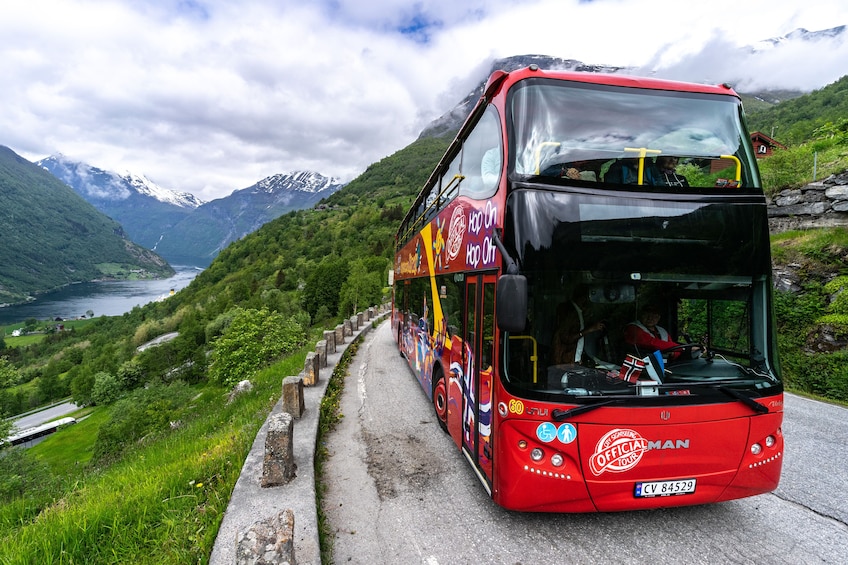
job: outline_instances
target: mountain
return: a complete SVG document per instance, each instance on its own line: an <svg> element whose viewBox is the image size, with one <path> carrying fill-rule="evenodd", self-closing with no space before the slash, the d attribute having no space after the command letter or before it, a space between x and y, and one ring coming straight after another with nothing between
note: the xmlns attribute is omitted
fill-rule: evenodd
<svg viewBox="0 0 848 565"><path fill-rule="evenodd" d="M162 257L130 241L120 225L100 212L51 174L5 147L0 146L0 303L22 302L35 294L55 289L68 284L104 278L154 277L174 274L173 270Z"/></svg>
<svg viewBox="0 0 848 565"><path fill-rule="evenodd" d="M278 174L268 177L249 187L235 191L226 197L202 204L170 229L166 230L154 249L173 262L206 265L226 246L252 232L264 224L290 211L313 207L318 202L339 190L344 185L333 179L314 172L293 172L288 174Z"/></svg>
<svg viewBox="0 0 848 565"><path fill-rule="evenodd" d="M753 52L762 52L789 43L801 41L808 42L815 42L842 37L848 29L847 25L842 25L823 30L811 31L804 28L798 28L783 36L767 39L756 43L749 48Z"/></svg>
<svg viewBox="0 0 848 565"><path fill-rule="evenodd" d="M253 231L263 224L289 211L311 207L343 186L335 179L310 172L296 172L270 176L247 188L235 191L226 197L205 203L190 194L163 188L143 176L132 174L121 175L56 155L41 160L35 163L65 183L96 208L122 225L130 238L140 245L153 249L172 263L207 265L215 255L229 243Z"/></svg>
<svg viewBox="0 0 848 565"><path fill-rule="evenodd" d="M131 174L121 175L82 163L69 160L60 154L37 161L36 165L42 167L71 188L97 209L121 224L132 241L148 248L154 248L164 233L172 228L203 203L191 194L177 192L160 187L145 177Z"/></svg>

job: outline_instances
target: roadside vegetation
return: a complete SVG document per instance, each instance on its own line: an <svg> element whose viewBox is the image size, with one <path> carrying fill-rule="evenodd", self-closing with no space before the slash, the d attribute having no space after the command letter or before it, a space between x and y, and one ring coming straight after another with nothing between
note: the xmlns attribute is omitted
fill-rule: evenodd
<svg viewBox="0 0 848 565"><path fill-rule="evenodd" d="M227 247L189 286L166 300L137 308L123 315L66 323L63 331L47 331L47 322L29 321L10 327L0 340L0 413L8 417L53 400L69 397L86 409L79 421L32 448L0 450L0 563L183 563L207 561L228 499L255 435L278 396L281 378L300 372L306 351L322 331L364 307L387 300L387 274L392 265L394 233L400 220L449 143L449 137L423 139L369 167L360 177L313 209L289 213ZM775 266L800 265L800 290L776 293L775 302L783 374L790 390L848 403L848 294L848 262L848 233L842 227L774 235L772 245ZM818 178L848 170L847 122L811 119L806 136L784 141L790 148L761 163L766 190L771 194L812 181L815 158ZM751 129L791 131L790 117L769 115L770 107L750 116ZM250 379L254 389L228 402L228 392L240 379ZM46 330L35 339L10 338L11 329L24 327ZM174 332L177 337L151 348L139 349L153 339ZM337 400L330 389L322 411L330 418ZM825 333L837 346L831 351L817 348ZM827 94L842 103L848 92L836 89ZM789 102L803 105L804 97Z"/></svg>

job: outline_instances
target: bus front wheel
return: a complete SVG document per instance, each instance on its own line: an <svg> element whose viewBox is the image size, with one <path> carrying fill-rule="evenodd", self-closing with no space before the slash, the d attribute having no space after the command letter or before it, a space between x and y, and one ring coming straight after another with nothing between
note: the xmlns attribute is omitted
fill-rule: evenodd
<svg viewBox="0 0 848 565"><path fill-rule="evenodd" d="M439 424L442 429L447 432L447 414L448 410L447 381L445 375L442 370L436 369L434 373L434 378L433 401L436 416Z"/></svg>

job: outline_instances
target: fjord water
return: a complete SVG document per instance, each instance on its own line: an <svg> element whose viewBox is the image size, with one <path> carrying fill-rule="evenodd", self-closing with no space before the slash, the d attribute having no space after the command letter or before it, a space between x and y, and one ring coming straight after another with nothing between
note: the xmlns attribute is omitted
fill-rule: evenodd
<svg viewBox="0 0 848 565"><path fill-rule="evenodd" d="M203 268L192 266L172 266L177 273L170 278L158 280L120 281L109 281L74 284L53 292L37 296L36 300L28 303L0 308L0 325L16 323L31 318L42 320L60 318L67 320L82 317L90 310L96 316L110 316L121 315L132 310L136 306L140 306L169 295L171 289L177 291L186 286L201 272Z"/></svg>

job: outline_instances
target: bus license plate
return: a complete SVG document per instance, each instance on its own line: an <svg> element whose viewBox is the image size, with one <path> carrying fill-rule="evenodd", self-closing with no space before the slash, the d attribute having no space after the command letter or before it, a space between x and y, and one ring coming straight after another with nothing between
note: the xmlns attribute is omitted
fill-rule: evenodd
<svg viewBox="0 0 848 565"><path fill-rule="evenodd" d="M635 484L635 497L650 497L673 496L695 493L696 479L686 479L684 480L641 482Z"/></svg>

